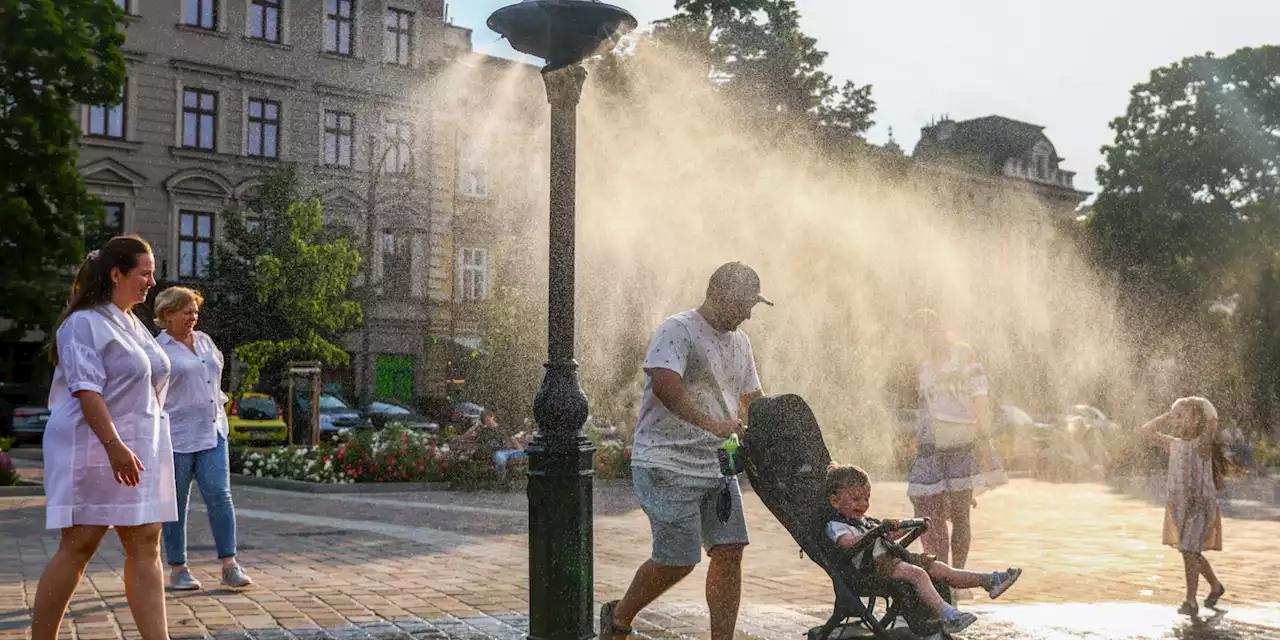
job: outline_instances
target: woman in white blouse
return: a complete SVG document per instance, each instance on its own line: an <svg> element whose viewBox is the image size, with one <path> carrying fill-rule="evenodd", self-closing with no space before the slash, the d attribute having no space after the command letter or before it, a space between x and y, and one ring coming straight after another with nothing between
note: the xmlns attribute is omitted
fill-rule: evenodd
<svg viewBox="0 0 1280 640"><path fill-rule="evenodd" d="M250 585L251 581L236 560L236 523L230 488L228 445L228 419L223 407L227 399L221 388L223 355L208 335L195 329L203 298L197 291L183 287L169 287L157 296L155 306L157 320L165 328L157 339L172 363L171 383L165 407L169 414L175 472L178 520L164 525L163 536L166 555L172 570L167 584L171 590L193 590L202 588L186 565L186 518L191 483L194 476L206 507L218 556L222 563L221 584L237 588Z"/></svg>
<svg viewBox="0 0 1280 640"><path fill-rule="evenodd" d="M60 546L42 574L35 596L32 618L32 640L55 640L70 600L107 530L114 527L125 552L124 586L131 613L143 640L168 638L163 576L160 555L161 523L177 519L170 433L163 410L170 365L166 354L130 309L144 301L154 284L155 261L148 245L137 236L119 236L90 254L78 271L68 304L58 323L49 353L55 366L49 400L50 414L43 443L48 528L61 530Z"/></svg>

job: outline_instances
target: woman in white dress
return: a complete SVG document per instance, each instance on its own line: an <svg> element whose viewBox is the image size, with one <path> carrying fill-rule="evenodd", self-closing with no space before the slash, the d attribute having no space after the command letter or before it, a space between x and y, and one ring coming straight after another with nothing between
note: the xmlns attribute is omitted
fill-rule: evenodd
<svg viewBox="0 0 1280 640"><path fill-rule="evenodd" d="M90 254L78 271L69 301L60 318L50 351L55 368L49 399L50 413L43 443L48 528L61 530L61 544L42 575L36 592L32 618L32 640L55 640L71 598L107 530L114 527L125 552L124 585L131 612L143 640L161 640L168 637L160 540L162 523L177 519L172 451L168 425L163 410L170 363L160 346L132 312L154 285L155 262L149 246L137 236L119 236Z"/></svg>
<svg viewBox="0 0 1280 640"><path fill-rule="evenodd" d="M1198 612L1196 601L1199 578L1203 576L1211 588L1203 604L1214 609L1226 590L1202 552L1210 550L1222 551L1222 529L1221 516L1217 502L1213 456L1218 427L1218 416L1215 408L1209 400L1199 397L1189 397L1176 400L1170 411L1143 425L1143 431L1148 438L1166 448L1169 454L1166 507L1161 543L1179 550L1183 558L1186 582L1186 597L1178 613L1195 616ZM1168 426L1173 434L1161 433L1160 428Z"/></svg>
<svg viewBox="0 0 1280 640"><path fill-rule="evenodd" d="M178 520L163 526L163 545L171 570L168 587L174 590L196 590L202 587L187 566L186 531L188 502L193 476L205 503L218 557L221 562L221 584L235 588L248 586L252 582L237 562L235 514L230 489L228 438L229 427L224 405L228 399L221 389L224 356L208 335L195 329L203 299L197 291L184 287L169 287L156 297L155 312L158 322L165 327L158 340L171 362L171 383L165 406L169 416L174 455Z"/></svg>

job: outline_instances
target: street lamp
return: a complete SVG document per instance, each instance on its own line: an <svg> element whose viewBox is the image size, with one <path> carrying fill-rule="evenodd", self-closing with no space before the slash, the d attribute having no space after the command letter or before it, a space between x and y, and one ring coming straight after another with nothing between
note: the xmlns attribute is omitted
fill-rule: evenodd
<svg viewBox="0 0 1280 640"><path fill-rule="evenodd" d="M584 640L592 637L593 600L592 463L594 448L581 431L588 414L587 399L579 383L574 352L576 147L576 111L587 72L579 63L585 58L611 50L617 37L637 27L636 19L623 9L594 0L528 0L496 10L488 19L489 28L507 38L515 50L546 60L542 73L550 105L550 201L548 319L548 358L544 380L533 404L538 433L528 448L529 562L530 639L539 640Z"/></svg>

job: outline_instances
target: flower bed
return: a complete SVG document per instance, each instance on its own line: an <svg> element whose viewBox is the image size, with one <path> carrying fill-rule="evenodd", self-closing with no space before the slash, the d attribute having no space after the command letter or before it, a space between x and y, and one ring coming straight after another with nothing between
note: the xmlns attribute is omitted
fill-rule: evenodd
<svg viewBox="0 0 1280 640"><path fill-rule="evenodd" d="M451 459L448 444L439 444L432 434L397 427L382 430L361 432L355 437L337 446L336 459L339 468L343 474L357 482L440 482L449 480Z"/></svg>
<svg viewBox="0 0 1280 640"><path fill-rule="evenodd" d="M491 460L468 460L451 451L441 437L431 433L393 426L383 429L348 433L314 447L234 448L231 454L232 474L330 484L343 484L377 482L429 483L448 482L460 487L483 487L489 485L495 470ZM598 446L594 461L595 477L607 479L630 478L630 448L619 442Z"/></svg>
<svg viewBox="0 0 1280 640"><path fill-rule="evenodd" d="M631 448L620 443L611 443L598 446L593 460L595 477L605 479L629 479L631 475Z"/></svg>
<svg viewBox="0 0 1280 640"><path fill-rule="evenodd" d="M0 487L13 486L19 483L20 476L11 457L4 453L0 453Z"/></svg>

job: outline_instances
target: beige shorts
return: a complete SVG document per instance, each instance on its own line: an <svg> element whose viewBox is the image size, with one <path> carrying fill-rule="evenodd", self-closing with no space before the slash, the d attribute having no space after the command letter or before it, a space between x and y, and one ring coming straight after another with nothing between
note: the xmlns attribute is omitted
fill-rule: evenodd
<svg viewBox="0 0 1280 640"><path fill-rule="evenodd" d="M891 576L896 565L903 561L891 553L886 553L874 559L874 572L877 577L887 578ZM936 556L929 554L919 554L908 552L908 557L905 561L912 565L919 566L927 571L933 562L936 560Z"/></svg>

